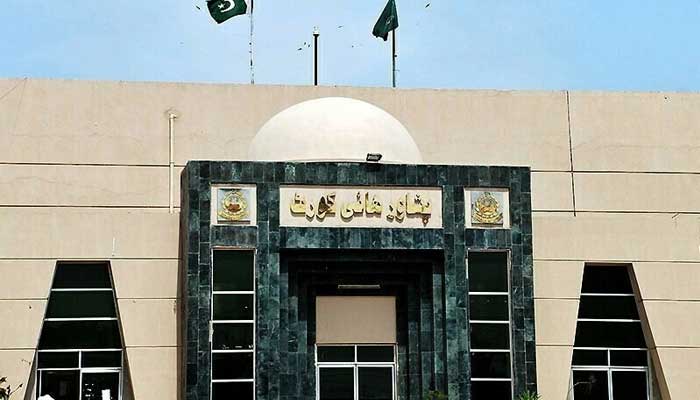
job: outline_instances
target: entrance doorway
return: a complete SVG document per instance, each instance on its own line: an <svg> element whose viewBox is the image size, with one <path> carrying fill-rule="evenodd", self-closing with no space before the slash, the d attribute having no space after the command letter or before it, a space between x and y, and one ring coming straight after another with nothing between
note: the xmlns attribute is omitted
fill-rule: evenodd
<svg viewBox="0 0 700 400"><path fill-rule="evenodd" d="M317 400L394 400L396 396L396 345L357 345L333 346L319 345L316 352L317 378Z"/></svg>
<svg viewBox="0 0 700 400"><path fill-rule="evenodd" d="M316 362L317 400L395 400L396 370L396 296L368 296L359 295L355 296L316 296Z"/></svg>
<svg viewBox="0 0 700 400"><path fill-rule="evenodd" d="M281 356L283 362L297 361L282 391L287 394L320 400L419 400L430 390L444 390L444 319L442 253L411 251L337 251L285 251L282 258L281 273L288 283L283 304L281 337L289 351Z"/></svg>

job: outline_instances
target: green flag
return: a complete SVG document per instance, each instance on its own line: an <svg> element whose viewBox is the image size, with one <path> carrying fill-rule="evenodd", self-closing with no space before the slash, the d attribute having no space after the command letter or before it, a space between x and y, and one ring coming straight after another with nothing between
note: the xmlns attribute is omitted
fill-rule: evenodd
<svg viewBox="0 0 700 400"><path fill-rule="evenodd" d="M372 34L376 37L381 37L385 42L388 38L388 34L399 26L395 0L389 0L386 6L380 16L373 29Z"/></svg>
<svg viewBox="0 0 700 400"><path fill-rule="evenodd" d="M208 0L207 4L210 14L215 21L220 24L233 17L238 15L245 14L247 10L247 5L245 0Z"/></svg>

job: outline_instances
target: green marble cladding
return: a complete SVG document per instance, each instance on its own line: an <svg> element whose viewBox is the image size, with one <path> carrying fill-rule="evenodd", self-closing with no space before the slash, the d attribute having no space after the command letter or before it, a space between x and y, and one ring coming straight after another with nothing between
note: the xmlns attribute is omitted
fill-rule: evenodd
<svg viewBox="0 0 700 400"><path fill-rule="evenodd" d="M247 162L189 161L182 176L182 209L181 234L185 304L183 311L184 372L185 380L184 397L188 400L208 400L210 396L210 348L208 335L211 300L211 246L227 246L257 249L256 266L257 287L256 388L258 400L315 399L313 344L315 330L309 309L308 291L299 280L300 272L288 267L285 252L336 249L340 252L367 249L440 253L441 265L425 270L400 301L405 301L404 329L399 325L399 336L409 338L399 343L400 377L399 399L420 399L426 390L437 389L448 392L450 399L469 400L470 380L466 256L469 250L498 249L511 251L513 379L516 395L526 389L536 390L530 173L527 167L337 163ZM443 229L296 228L279 226L279 188L280 184L411 186L441 187L443 194ZM257 226L210 226L210 185L217 184L255 184L257 188ZM511 229L485 230L465 229L464 187L508 188L510 192Z"/></svg>
<svg viewBox="0 0 700 400"><path fill-rule="evenodd" d="M391 251L368 252L355 250L331 252L285 252L282 264L282 275L288 278L289 301L282 303L281 312L282 327L286 325L290 329L280 329L281 359L307 361L282 371L281 392L288 398L315 399L314 345L315 341L315 318L314 297L320 294L339 294L333 286L339 282L374 283L381 281L383 287L379 290L362 292L371 295L392 295L397 297L397 329L399 369L398 374L398 398L422 399L423 388L435 387L431 373L421 374L423 363L429 372L434 357L445 357L442 349L434 350L432 342L434 319L442 314L443 302L433 296L433 273L442 276L441 252ZM283 361L282 365L290 365Z"/></svg>

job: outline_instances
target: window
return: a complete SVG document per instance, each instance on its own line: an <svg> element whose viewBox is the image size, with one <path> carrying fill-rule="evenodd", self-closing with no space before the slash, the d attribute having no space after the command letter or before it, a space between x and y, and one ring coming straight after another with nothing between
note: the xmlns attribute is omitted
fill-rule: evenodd
<svg viewBox="0 0 700 400"><path fill-rule="evenodd" d="M211 399L216 400L236 398L238 400L253 400L255 396L255 297L254 252L250 250L214 250L213 255L213 268L211 330L212 362L211 368L212 384Z"/></svg>
<svg viewBox="0 0 700 400"><path fill-rule="evenodd" d="M396 395L395 386L396 364L396 350L394 345L356 345L328 346L317 346L316 358L317 374L317 400L394 400Z"/></svg>
<svg viewBox="0 0 700 400"><path fill-rule="evenodd" d="M122 344L109 267L106 263L95 264L79 263L59 263L56 269L40 339L37 357L37 396L49 395L56 400L119 400L121 396L122 366Z"/></svg>
<svg viewBox="0 0 700 400"><path fill-rule="evenodd" d="M468 256L469 306L470 317L469 324L470 333L471 395L472 400L512 400L510 308L508 261L508 252L470 252Z"/></svg>
<svg viewBox="0 0 700 400"><path fill-rule="evenodd" d="M635 298L627 268L618 266L585 266L572 364L572 392L575 400L648 399L650 385L649 360Z"/></svg>

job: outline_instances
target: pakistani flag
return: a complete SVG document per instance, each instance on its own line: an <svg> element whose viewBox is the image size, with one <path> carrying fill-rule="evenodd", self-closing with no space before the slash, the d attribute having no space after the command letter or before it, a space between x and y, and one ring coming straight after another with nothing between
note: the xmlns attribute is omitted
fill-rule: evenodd
<svg viewBox="0 0 700 400"><path fill-rule="evenodd" d="M394 30L399 26L395 0L389 0L386 6L380 16L374 27L372 32L375 37L381 37L385 41L387 40L389 33Z"/></svg>
<svg viewBox="0 0 700 400"><path fill-rule="evenodd" d="M247 5L245 0L208 0L207 4L210 14L215 21L220 24L233 17L238 15L245 14L247 10Z"/></svg>

